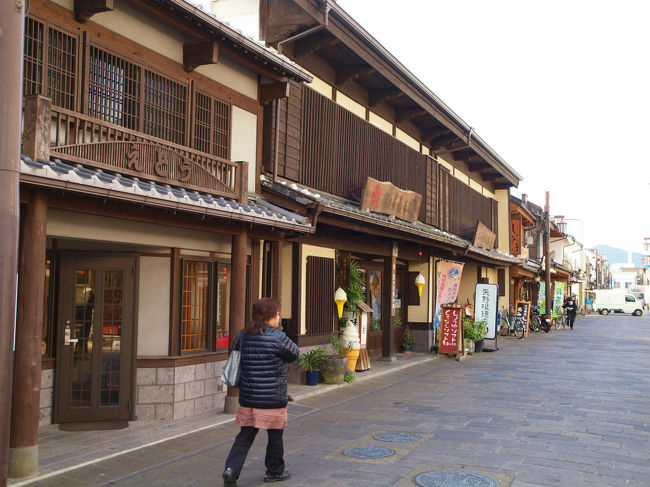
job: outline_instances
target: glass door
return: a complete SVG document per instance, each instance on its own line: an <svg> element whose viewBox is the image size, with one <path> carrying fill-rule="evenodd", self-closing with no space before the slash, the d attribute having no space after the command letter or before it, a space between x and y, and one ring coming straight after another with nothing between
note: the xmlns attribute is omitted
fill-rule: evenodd
<svg viewBox="0 0 650 487"><path fill-rule="evenodd" d="M56 399L57 423L129 420L133 354L133 284L134 260L126 258L92 257L77 257L68 254L62 258L60 277L60 308L57 342Z"/></svg>

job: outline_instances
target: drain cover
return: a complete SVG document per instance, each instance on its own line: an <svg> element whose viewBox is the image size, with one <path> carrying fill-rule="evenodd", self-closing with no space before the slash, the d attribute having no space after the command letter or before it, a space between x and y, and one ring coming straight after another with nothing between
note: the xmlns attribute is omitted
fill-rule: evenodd
<svg viewBox="0 0 650 487"><path fill-rule="evenodd" d="M484 378L506 378L507 376L501 374L483 373L469 373L465 374L467 377Z"/></svg>
<svg viewBox="0 0 650 487"><path fill-rule="evenodd" d="M380 441L393 442L412 442L420 440L421 436L416 434L408 433L395 432L393 433L380 433L373 436L373 438Z"/></svg>
<svg viewBox="0 0 650 487"><path fill-rule="evenodd" d="M458 471L431 471L419 474L412 480L416 485L422 487L498 487L497 481L485 476L473 473Z"/></svg>
<svg viewBox="0 0 650 487"><path fill-rule="evenodd" d="M373 459L384 458L392 456L396 453L394 450L388 448L376 447L354 447L352 448L348 448L342 451L342 454L346 456L363 459Z"/></svg>

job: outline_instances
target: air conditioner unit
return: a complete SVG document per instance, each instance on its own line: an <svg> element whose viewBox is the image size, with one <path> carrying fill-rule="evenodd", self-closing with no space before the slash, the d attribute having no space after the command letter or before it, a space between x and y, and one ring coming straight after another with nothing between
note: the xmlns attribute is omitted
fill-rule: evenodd
<svg viewBox="0 0 650 487"><path fill-rule="evenodd" d="M526 236L525 239L525 245L528 247L530 247L534 245L534 241L533 236Z"/></svg>

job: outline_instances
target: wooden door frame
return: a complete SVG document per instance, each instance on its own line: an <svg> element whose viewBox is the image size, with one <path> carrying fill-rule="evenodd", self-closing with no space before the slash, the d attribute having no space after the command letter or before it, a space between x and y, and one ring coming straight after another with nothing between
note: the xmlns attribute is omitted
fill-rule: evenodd
<svg viewBox="0 0 650 487"><path fill-rule="evenodd" d="M76 261L84 259L103 259L109 261L128 261L132 266L132 277L131 322L131 331L126 335L122 335L123 340L130 339L130 354L124 358L128 369L121 377L129 380L129 386L125 389L129 395L127 399L127 413L129 421L135 420L136 379L137 373L135 359L137 352L137 340L138 332L137 313L139 298L139 254L127 253L68 251L60 251L58 255L57 295L55 299L57 303L55 343L56 357L54 375L55 379L54 390L53 423L60 423L60 410L62 390L60 376L63 372L62 368L62 335L66 327L62 326L64 315L64 280L66 276L66 266L74 266ZM97 420L101 421L112 421L110 420ZM123 370L121 364L119 369ZM83 420L79 422L87 422Z"/></svg>

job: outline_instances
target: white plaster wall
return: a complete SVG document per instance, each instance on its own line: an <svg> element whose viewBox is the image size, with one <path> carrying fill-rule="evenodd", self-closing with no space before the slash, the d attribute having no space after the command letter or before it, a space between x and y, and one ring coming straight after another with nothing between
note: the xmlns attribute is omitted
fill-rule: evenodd
<svg viewBox="0 0 650 487"><path fill-rule="evenodd" d="M257 146L257 116L233 105L232 110L231 161L246 161L248 164L248 190L250 194L255 192L257 172L256 164Z"/></svg>
<svg viewBox="0 0 650 487"><path fill-rule="evenodd" d="M195 71L255 100L258 100L258 78L255 72L235 62L224 56L220 55L217 64L204 65L197 67Z"/></svg>
<svg viewBox="0 0 650 487"><path fill-rule="evenodd" d="M347 110L353 113L359 117L365 120L366 108L340 92L337 92L336 97L336 103L338 104Z"/></svg>
<svg viewBox="0 0 650 487"><path fill-rule="evenodd" d="M282 244L282 277L281 310L282 318L291 318L292 305L293 269L292 263L293 255L293 244L284 242Z"/></svg>
<svg viewBox="0 0 650 487"><path fill-rule="evenodd" d="M419 142L406 133L400 129L396 127L396 133L395 137L400 141L416 151L420 152L420 146Z"/></svg>
<svg viewBox="0 0 650 487"><path fill-rule="evenodd" d="M328 98L328 99L332 99L332 86L331 86L322 80L316 77L312 73L313 80L308 86L320 94Z"/></svg>
<svg viewBox="0 0 650 487"><path fill-rule="evenodd" d="M432 283L429 287L428 296L428 322L433 324L433 315L435 311L435 303L437 288L437 277L435 274L436 262L436 258L430 255L429 260L428 283Z"/></svg>
<svg viewBox="0 0 650 487"><path fill-rule="evenodd" d="M139 262L138 332L137 343L137 356L164 356L168 354L169 338L169 307L170 285L170 275L171 257L155 257L141 256Z"/></svg>
<svg viewBox="0 0 650 487"><path fill-rule="evenodd" d="M383 131L391 135L392 135L392 124L378 115L372 112L369 112L369 123Z"/></svg>
<svg viewBox="0 0 650 487"><path fill-rule="evenodd" d="M510 227L509 218L509 190L495 190L495 198L498 204L498 250L505 253L509 254L509 231Z"/></svg>
<svg viewBox="0 0 650 487"><path fill-rule="evenodd" d="M419 263L411 262L413 263L409 263L409 272L420 272L425 278L426 282L422 289L422 295L420 298L420 305L418 306L408 305L408 318L409 322L428 322L428 306L431 280L428 278L429 274L429 262Z"/></svg>
<svg viewBox="0 0 650 487"><path fill-rule="evenodd" d="M145 246L162 247L174 247L178 248L230 253L231 249L231 237L227 235L178 228L167 226L73 212L48 208L47 235L52 237L71 238L97 241L127 243Z"/></svg>
<svg viewBox="0 0 650 487"><path fill-rule="evenodd" d="M301 327L300 334L304 335L306 332L306 279L307 257L310 256L323 257L335 259L335 249L325 248L302 244L301 280ZM332 293L332 302L334 302L334 297ZM334 260L332 264L334 266Z"/></svg>

